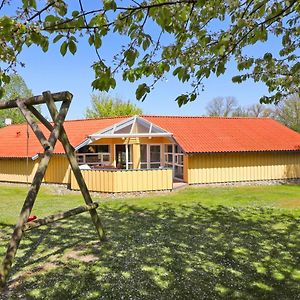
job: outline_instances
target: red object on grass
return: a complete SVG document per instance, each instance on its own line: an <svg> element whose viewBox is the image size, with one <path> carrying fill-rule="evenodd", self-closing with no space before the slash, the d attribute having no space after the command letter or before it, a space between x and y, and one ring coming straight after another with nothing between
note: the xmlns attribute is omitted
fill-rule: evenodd
<svg viewBox="0 0 300 300"><path fill-rule="evenodd" d="M32 215L34 216L29 216L27 222L30 222L38 218L36 217L38 216Z"/></svg>

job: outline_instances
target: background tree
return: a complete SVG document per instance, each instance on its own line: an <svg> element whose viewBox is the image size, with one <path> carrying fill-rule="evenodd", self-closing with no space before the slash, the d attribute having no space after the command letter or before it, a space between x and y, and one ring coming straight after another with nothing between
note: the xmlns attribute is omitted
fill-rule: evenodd
<svg viewBox="0 0 300 300"><path fill-rule="evenodd" d="M31 90L27 87L26 83L20 75L15 74L10 77L10 82L4 85L4 95L2 99L0 100L4 101L8 101L14 99L18 97L24 98L29 97L33 95ZM5 125L4 122L6 118L8 118L12 119L12 123L22 123L27 122L18 108L13 108L11 109L0 110L0 126L2 127Z"/></svg>
<svg viewBox="0 0 300 300"><path fill-rule="evenodd" d="M136 90L136 98L143 100L158 81L170 72L182 82L190 83L191 88L187 93L180 95L176 99L179 105L195 100L202 89L207 77L224 75L228 64L234 60L236 64L236 75L232 77L233 82L239 83L249 79L265 83L270 94L260 98L265 103L277 102L283 97L293 94L300 94L300 65L299 58L300 38L299 22L300 2L296 0L285 1L259 0L214 1L196 0L146 0L120 1L111 0L89 1L88 10L82 0L75 1L51 0L46 1L22 0L22 8L17 7L17 1L2 0L0 4L0 10L10 5L9 15L3 14L0 18L1 41L0 56L2 63L0 78L2 82L7 83L9 79L7 75L18 62L18 55L25 46L37 45L47 53L49 43L59 43L61 54L76 53L79 39L84 39L95 48L97 58L92 67L95 73L95 80L91 83L94 89L106 91L116 86L116 73L121 72L123 80L131 82L149 77L146 83L141 83ZM99 51L107 34L125 37L117 40L123 42L111 61L103 60ZM264 47L267 51L254 51L270 39L276 46Z"/></svg>
<svg viewBox="0 0 300 300"><path fill-rule="evenodd" d="M282 123L288 127L296 131L300 132L300 99L296 94L285 99L278 104L276 108L275 114L275 118Z"/></svg>
<svg viewBox="0 0 300 300"><path fill-rule="evenodd" d="M247 109L246 107L247 116L252 117L274 117L274 109L270 107L260 103L255 103L257 104L250 105Z"/></svg>
<svg viewBox="0 0 300 300"><path fill-rule="evenodd" d="M232 116L233 112L237 109L237 100L233 97L218 97L211 100L206 107L207 115L210 116L220 116L227 117Z"/></svg>
<svg viewBox="0 0 300 300"><path fill-rule="evenodd" d="M218 97L211 100L206 107L206 114L209 116L235 117L275 117L275 111L273 107L258 103L245 107L238 105L238 101L233 97Z"/></svg>
<svg viewBox="0 0 300 300"><path fill-rule="evenodd" d="M139 115L143 113L141 109L134 104L128 101L126 102L118 98L107 95L108 94L93 94L91 97L91 108L87 108L85 116L88 118L108 117L115 116L128 116Z"/></svg>

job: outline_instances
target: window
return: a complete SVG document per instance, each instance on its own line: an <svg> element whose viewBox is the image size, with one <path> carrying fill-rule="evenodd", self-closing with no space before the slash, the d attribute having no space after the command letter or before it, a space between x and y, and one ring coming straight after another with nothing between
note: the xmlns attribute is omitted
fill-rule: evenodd
<svg viewBox="0 0 300 300"><path fill-rule="evenodd" d="M110 153L109 145L88 145L83 147L79 149L78 149L77 153Z"/></svg>
<svg viewBox="0 0 300 300"><path fill-rule="evenodd" d="M169 145L165 145L165 153L172 153L173 151L173 145L171 144L167 144Z"/></svg>
<svg viewBox="0 0 300 300"><path fill-rule="evenodd" d="M161 145L152 145L142 144L140 145L141 165L141 169L154 168L159 168L161 165Z"/></svg>
<svg viewBox="0 0 300 300"><path fill-rule="evenodd" d="M111 161L110 150L110 146L108 145L88 145L81 148L77 150L76 156L77 160L80 165L84 164L88 164L95 167L103 167L109 165Z"/></svg>
<svg viewBox="0 0 300 300"><path fill-rule="evenodd" d="M164 158L165 166L168 167L172 167L173 163L173 145L171 144L167 145L165 145L165 149Z"/></svg>
<svg viewBox="0 0 300 300"><path fill-rule="evenodd" d="M174 144L176 145L167 144L169 145L165 145L164 162L165 166L167 167L171 167L173 168L175 177L183 179L183 159L184 155L182 150L179 145Z"/></svg>
<svg viewBox="0 0 300 300"><path fill-rule="evenodd" d="M148 148L146 144L141 144L140 147L140 155L141 163L140 165L141 169L147 169L148 165L147 162L148 152Z"/></svg>
<svg viewBox="0 0 300 300"><path fill-rule="evenodd" d="M161 154L161 146L159 145L149 145L149 155L150 153L149 166L151 168L159 168L161 164L161 158L160 160Z"/></svg>
<svg viewBox="0 0 300 300"><path fill-rule="evenodd" d="M132 151L132 145L128 144L122 144L118 145L115 145L115 151L116 167L120 169L131 169L133 168Z"/></svg>

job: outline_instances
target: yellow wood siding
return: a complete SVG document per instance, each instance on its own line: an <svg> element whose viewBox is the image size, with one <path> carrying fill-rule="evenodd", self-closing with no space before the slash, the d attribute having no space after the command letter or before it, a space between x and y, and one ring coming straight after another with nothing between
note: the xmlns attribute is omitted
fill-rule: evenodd
<svg viewBox="0 0 300 300"><path fill-rule="evenodd" d="M109 170L83 170L82 173L87 185L89 190L93 191L102 192L127 192L144 191L167 190L171 190L173 182L172 181L172 169L154 169L152 170L119 170L115 171ZM73 173L71 171L71 189L79 190L79 187Z"/></svg>
<svg viewBox="0 0 300 300"><path fill-rule="evenodd" d="M188 155L184 155L183 158L183 180L184 182L188 182Z"/></svg>
<svg viewBox="0 0 300 300"><path fill-rule="evenodd" d="M0 159L0 181L15 182L19 182L26 183L28 178L28 182L31 183L32 180L38 166L38 161L32 161L30 158L28 161L28 166L26 159Z"/></svg>
<svg viewBox="0 0 300 300"><path fill-rule="evenodd" d="M265 152L261 153L231 153L190 155L185 163L187 163L187 171L188 183L192 184L201 183L233 182L238 181L264 180L300 178L300 152Z"/></svg>
<svg viewBox="0 0 300 300"><path fill-rule="evenodd" d="M50 160L44 179L44 182L49 183L54 183L69 184L70 182L70 168L68 160L66 156L62 155L54 155Z"/></svg>
<svg viewBox="0 0 300 300"><path fill-rule="evenodd" d="M14 182L18 182L27 183L27 174L28 176L28 182L31 183L37 169L40 159L34 160L28 159L28 168L26 159L0 159L0 181ZM58 156L54 155L51 159L49 164L43 181L47 183L57 183L68 184L70 181L69 175L70 173L70 169L68 161L65 156Z"/></svg>

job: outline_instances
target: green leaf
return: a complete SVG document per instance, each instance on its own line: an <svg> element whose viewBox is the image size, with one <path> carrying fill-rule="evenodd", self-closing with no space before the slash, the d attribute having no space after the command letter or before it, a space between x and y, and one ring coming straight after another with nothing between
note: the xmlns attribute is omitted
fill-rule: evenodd
<svg viewBox="0 0 300 300"><path fill-rule="evenodd" d="M2 79L3 83L8 84L10 83L10 76L5 74L4 72L2 75Z"/></svg>
<svg viewBox="0 0 300 300"><path fill-rule="evenodd" d="M94 35L91 34L88 40L89 45L92 46L90 45L94 44Z"/></svg>
<svg viewBox="0 0 300 300"><path fill-rule="evenodd" d="M103 3L104 9L107 10L113 10L115 11L117 7L116 2L113 0L104 0Z"/></svg>
<svg viewBox="0 0 300 300"><path fill-rule="evenodd" d="M116 80L113 78L111 78L110 81L110 86L113 90L116 86Z"/></svg>
<svg viewBox="0 0 300 300"><path fill-rule="evenodd" d="M102 43L101 39L99 34L96 33L94 36L94 45L96 49L99 49L101 47Z"/></svg>
<svg viewBox="0 0 300 300"><path fill-rule="evenodd" d="M45 18L45 22L53 23L59 20L60 19L56 16L52 15L47 15Z"/></svg>
<svg viewBox="0 0 300 300"><path fill-rule="evenodd" d="M53 39L53 43L55 43L59 41L63 36L64 38L64 35L60 34L59 34Z"/></svg>
<svg viewBox="0 0 300 300"><path fill-rule="evenodd" d="M77 49L76 43L73 41L69 41L68 46L68 47L70 51L73 55L76 53Z"/></svg>
<svg viewBox="0 0 300 300"><path fill-rule="evenodd" d="M62 56L66 56L65 55L67 51L68 45L67 41L64 41L61 46L60 48L60 52Z"/></svg>
<svg viewBox="0 0 300 300"><path fill-rule="evenodd" d="M126 60L126 62L129 67L133 66L133 65L135 62L136 58L138 54L137 50L135 49L129 49L124 52L124 56Z"/></svg>
<svg viewBox="0 0 300 300"><path fill-rule="evenodd" d="M269 61L273 58L272 54L267 52L267 53L264 54L264 59L268 61Z"/></svg>
<svg viewBox="0 0 300 300"><path fill-rule="evenodd" d="M60 0L61 1L56 1L54 2L54 6L56 10L60 16L65 16L67 12L67 5L64 1Z"/></svg>
<svg viewBox="0 0 300 300"><path fill-rule="evenodd" d="M181 94L183 95L178 96L175 101L178 103L179 107L183 106L182 105L187 103L188 101L188 96L185 94Z"/></svg>
<svg viewBox="0 0 300 300"><path fill-rule="evenodd" d="M232 82L235 83L242 83L242 79L241 76L235 76L233 77L232 78Z"/></svg>
<svg viewBox="0 0 300 300"><path fill-rule="evenodd" d="M221 55L223 55L225 53L226 49L224 45L222 45L218 50L218 54Z"/></svg>
<svg viewBox="0 0 300 300"><path fill-rule="evenodd" d="M291 68L291 72L294 73L298 74L299 71L300 73L300 62L298 62L294 64Z"/></svg>
<svg viewBox="0 0 300 300"><path fill-rule="evenodd" d="M43 52L47 52L48 51L49 43L48 38L44 38L40 43L40 44L42 48Z"/></svg>
<svg viewBox="0 0 300 300"><path fill-rule="evenodd" d="M136 98L137 100L141 100L142 98L142 102L145 98L145 95L150 92L150 89L148 85L144 83L139 85L136 91Z"/></svg>
<svg viewBox="0 0 300 300"><path fill-rule="evenodd" d="M36 1L34 0L22 0L24 10L25 9L31 7L35 9L37 9Z"/></svg>
<svg viewBox="0 0 300 300"><path fill-rule="evenodd" d="M72 17L75 18L76 17L80 14L79 11L75 10L72 12Z"/></svg>
<svg viewBox="0 0 300 300"><path fill-rule="evenodd" d="M197 96L197 94L196 93L192 93L190 96L190 101L192 102L196 100Z"/></svg>
<svg viewBox="0 0 300 300"><path fill-rule="evenodd" d="M224 63L219 63L217 67L216 74L218 76L220 76L222 73L223 75L226 69Z"/></svg>
<svg viewBox="0 0 300 300"><path fill-rule="evenodd" d="M147 38L143 41L142 46L144 51L149 48L150 44L150 39Z"/></svg>

